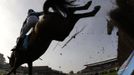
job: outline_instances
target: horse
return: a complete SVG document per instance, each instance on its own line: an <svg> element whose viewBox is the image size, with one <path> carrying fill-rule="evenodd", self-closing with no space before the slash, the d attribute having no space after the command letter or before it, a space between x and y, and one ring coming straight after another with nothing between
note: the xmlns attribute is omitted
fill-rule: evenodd
<svg viewBox="0 0 134 75"><path fill-rule="evenodd" d="M91 4L91 1L89 2L85 5L84 6L76 7L69 8L69 12L70 12L66 18L64 18L60 17L57 13L53 12L52 13L44 14L44 15L41 19L37 24L32 32L30 33L29 38L29 44L30 42L28 49L26 51L20 50L13 51L9 61L12 61L12 66L13 64L11 71L6 75L10 75L13 72L21 65L25 63L27 63L29 68L29 75L32 75L32 62L36 60L42 55L44 54L52 41L53 40L63 41L69 34L72 30L76 22L81 18L87 17L91 17L95 16L98 11L100 10L100 6L95 6L93 11L85 13L75 14L74 13L75 11L80 10L84 10L89 8ZM15 60L12 60L13 59Z"/></svg>

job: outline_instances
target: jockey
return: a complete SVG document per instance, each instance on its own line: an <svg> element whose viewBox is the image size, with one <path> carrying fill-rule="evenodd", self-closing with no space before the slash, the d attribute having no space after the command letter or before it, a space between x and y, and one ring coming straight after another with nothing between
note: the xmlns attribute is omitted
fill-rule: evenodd
<svg viewBox="0 0 134 75"><path fill-rule="evenodd" d="M21 37L25 36L28 31L33 27L35 26L39 19L39 16L43 14L43 12L36 12L32 9L29 9L28 11L28 15L24 22L23 21L23 25L21 29L20 35Z"/></svg>
<svg viewBox="0 0 134 75"><path fill-rule="evenodd" d="M20 37L18 38L16 47L13 49L11 50L14 50L21 47L21 45L23 45L22 47L25 51L27 49L28 45L28 36L26 36L26 35L32 27L33 28L34 28L39 19L39 16L43 14L43 12L36 12L32 9L29 9L28 12L28 16L27 17L23 23L23 25L20 32Z"/></svg>

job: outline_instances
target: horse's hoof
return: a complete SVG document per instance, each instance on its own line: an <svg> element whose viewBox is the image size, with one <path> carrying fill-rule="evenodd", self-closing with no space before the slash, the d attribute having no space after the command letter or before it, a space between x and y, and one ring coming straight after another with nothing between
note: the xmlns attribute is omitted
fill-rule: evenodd
<svg viewBox="0 0 134 75"><path fill-rule="evenodd" d="M95 9L96 10L100 10L101 6L95 6L94 10Z"/></svg>

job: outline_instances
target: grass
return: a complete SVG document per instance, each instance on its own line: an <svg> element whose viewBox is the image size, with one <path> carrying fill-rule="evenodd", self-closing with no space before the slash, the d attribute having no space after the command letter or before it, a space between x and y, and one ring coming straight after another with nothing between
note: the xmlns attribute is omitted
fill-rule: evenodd
<svg viewBox="0 0 134 75"><path fill-rule="evenodd" d="M116 70L115 72L104 74L100 74L103 75L117 75L117 74Z"/></svg>

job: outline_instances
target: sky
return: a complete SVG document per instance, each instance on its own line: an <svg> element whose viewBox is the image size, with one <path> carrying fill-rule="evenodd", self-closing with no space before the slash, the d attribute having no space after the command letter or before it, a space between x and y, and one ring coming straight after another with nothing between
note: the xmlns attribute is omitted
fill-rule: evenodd
<svg viewBox="0 0 134 75"><path fill-rule="evenodd" d="M117 29L114 29L112 35L107 35L107 25L106 18L108 18L108 13L113 7L114 2L113 2L110 0L92 0L93 1L92 5L89 9L84 11L79 11L75 13L80 13L87 12L92 10L94 6L99 5L101 5L101 10L97 13L95 17L83 18L79 20L76 24L74 28L70 34L63 42L53 41L50 45L48 49L41 57L42 60L39 59L34 62L34 66L48 66L52 68L53 69L65 72L67 73L73 70L75 72L80 71L80 70L85 68L84 64L89 64L102 61L105 60L115 58L117 57L117 44L118 38L116 35ZM0 5L0 25L1 29L0 30L0 53L4 54L5 58L6 58L6 62L8 62L7 56L10 56L11 51L10 51L16 44L16 40L19 35L20 30L23 22L25 19L27 15L27 10L31 8L35 10L36 11L42 11L42 7L45 0L1 0ZM85 25L86 27L82 32L77 35L75 39L72 39L63 49L62 47L71 37L72 36L83 28ZM90 0L75 0L77 1L76 4L83 5Z"/></svg>

